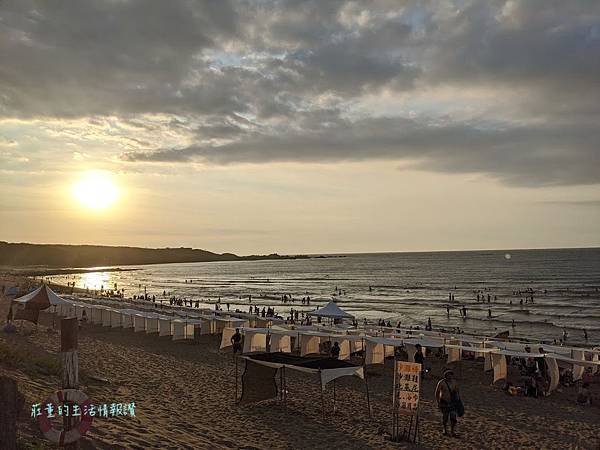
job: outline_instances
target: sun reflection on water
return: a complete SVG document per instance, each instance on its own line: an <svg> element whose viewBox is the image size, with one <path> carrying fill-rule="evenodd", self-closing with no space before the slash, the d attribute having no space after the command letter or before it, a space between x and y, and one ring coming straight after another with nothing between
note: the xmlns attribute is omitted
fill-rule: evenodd
<svg viewBox="0 0 600 450"><path fill-rule="evenodd" d="M92 290L100 290L102 289L107 290L114 289L114 281L111 276L110 272L87 272L79 275L79 279L76 283L76 286L84 289L86 288Z"/></svg>

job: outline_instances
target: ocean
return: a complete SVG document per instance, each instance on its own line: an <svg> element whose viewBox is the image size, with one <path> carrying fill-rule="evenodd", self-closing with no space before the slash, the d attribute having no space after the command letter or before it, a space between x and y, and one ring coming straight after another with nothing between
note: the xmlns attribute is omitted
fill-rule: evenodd
<svg viewBox="0 0 600 450"><path fill-rule="evenodd" d="M49 277L57 283L75 282L77 287L94 290L124 288L126 297L147 293L169 304L162 294L200 301L203 306L211 306L219 297L224 309L227 302L232 310L248 311L250 294L253 305L274 307L283 317L288 317L291 308L302 311L312 310L335 298L338 305L358 318L389 320L394 325L400 320L403 325L424 326L430 317L434 328L450 329L457 327L470 332L492 333L509 329L512 335L547 340L559 339L566 328L570 343L584 343L583 329L587 331L590 344L600 344L600 248L582 249L475 251L330 255L332 257L289 260L187 263L129 266L133 271L110 272L100 268L96 271L83 274ZM296 301L283 303L283 294L290 294ZM459 310L464 305L467 309L467 318L462 317ZM310 306L302 304L302 298L310 295ZM533 304L525 300L533 294ZM449 294L453 295L454 301L449 304ZM484 301L477 302L477 293ZM450 304L450 315L445 307Z"/></svg>

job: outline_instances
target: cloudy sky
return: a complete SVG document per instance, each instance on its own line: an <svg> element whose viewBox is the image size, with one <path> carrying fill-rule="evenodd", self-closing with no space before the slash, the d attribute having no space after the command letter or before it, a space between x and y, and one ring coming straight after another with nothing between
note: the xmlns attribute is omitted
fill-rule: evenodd
<svg viewBox="0 0 600 450"><path fill-rule="evenodd" d="M600 246L600 2L595 0L459 1L269 1L79 0L55 2L9 0L0 2L0 240L54 243L89 243L154 246L189 246L243 254L271 252L293 253ZM73 185L90 171L99 171L119 188L119 199L103 210L88 210L72 195Z"/></svg>

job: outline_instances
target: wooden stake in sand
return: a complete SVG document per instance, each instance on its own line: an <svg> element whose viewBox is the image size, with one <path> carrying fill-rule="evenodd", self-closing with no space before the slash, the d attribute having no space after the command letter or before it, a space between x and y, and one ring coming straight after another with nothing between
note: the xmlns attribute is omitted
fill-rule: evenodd
<svg viewBox="0 0 600 450"><path fill-rule="evenodd" d="M15 450L17 446L16 424L17 418L22 408L24 400L23 396L18 392L17 383L15 379L4 376L0 376L0 448L8 450Z"/></svg>
<svg viewBox="0 0 600 450"><path fill-rule="evenodd" d="M78 322L76 317L67 318L61 319L61 350L62 371L62 385L63 389L78 389L79 385L78 370L78 355L77 351L78 337ZM63 416L63 425L65 433L75 427L73 417L69 416ZM76 441L76 442L64 446L68 449L78 449L80 444Z"/></svg>

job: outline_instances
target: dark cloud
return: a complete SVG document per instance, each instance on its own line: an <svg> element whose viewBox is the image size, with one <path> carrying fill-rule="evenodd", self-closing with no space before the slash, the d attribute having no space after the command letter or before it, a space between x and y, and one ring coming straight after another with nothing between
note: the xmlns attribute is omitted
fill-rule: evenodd
<svg viewBox="0 0 600 450"><path fill-rule="evenodd" d="M490 86L504 85L519 90L526 88L530 93L522 107L541 115L561 113L573 114L577 111L598 113L597 105L600 100L600 2L591 1L530 0L524 1L486 2L481 1L467 2L465 7L454 15L432 23L428 43L432 68L427 75L430 82L469 85L480 83Z"/></svg>
<svg viewBox="0 0 600 450"><path fill-rule="evenodd" d="M280 162L298 161L311 162L356 161L370 159L402 159L411 161L414 168L454 173L484 173L507 183L526 186L600 183L600 175L596 169L600 161L596 142L600 141L600 128L586 125L561 127L539 126L507 127L481 127L474 124L425 124L413 120L384 118L340 122L309 131L280 133L269 135L248 135L242 140L222 145L196 145L179 149L166 149L154 152L129 152L121 156L128 161L165 162L185 162L196 158L207 163L217 164Z"/></svg>
<svg viewBox="0 0 600 450"><path fill-rule="evenodd" d="M214 77L196 86L203 79L207 69L194 57L204 49L217 46L220 41L232 39L236 32L236 17L228 2L209 2L143 0L121 1L67 1L55 3L25 1L0 4L0 57L3 62L0 68L0 115L26 117L35 116L68 117L98 114L190 111L199 103L207 111L229 110L238 106L234 96L225 94L231 85Z"/></svg>
<svg viewBox="0 0 600 450"><path fill-rule="evenodd" d="M600 2L577 0L476 1L471 0L436 2L378 0L368 1L220 1L150 0L37 2L27 0L0 5L0 118L64 118L112 116L144 131L153 127L143 116L156 113L171 117L168 129L185 135L185 146L122 154L123 161L188 161L194 158L212 164L281 161L326 161L381 159L408 160L422 170L484 173L510 184L530 185L599 183L600 176L593 172L599 158L597 125L600 113ZM411 104L412 96L442 88L452 91L456 103L469 103L460 93L474 88L508 95L509 113L489 101L467 118L442 111L452 100L440 105L441 122L430 113L417 115L412 120L397 117L408 114L385 105L385 94L402 97L402 108L422 107L422 101ZM373 118L356 106L368 96L382 99L381 111ZM426 98L428 112L436 109L436 97Z"/></svg>

